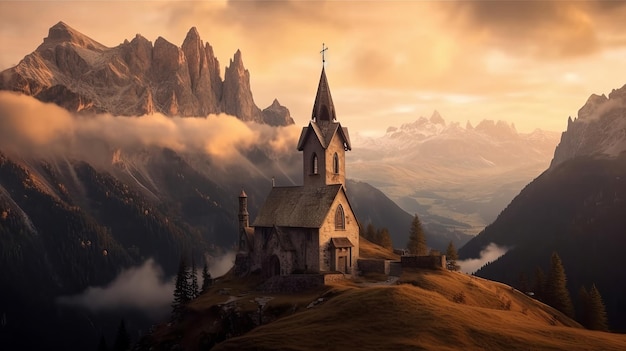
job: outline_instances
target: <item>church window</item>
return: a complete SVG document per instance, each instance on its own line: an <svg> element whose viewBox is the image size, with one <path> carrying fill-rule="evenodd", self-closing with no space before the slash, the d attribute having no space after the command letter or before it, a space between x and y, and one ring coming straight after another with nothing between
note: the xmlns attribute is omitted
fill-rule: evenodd
<svg viewBox="0 0 626 351"><path fill-rule="evenodd" d="M312 161L312 174L318 174L318 159L316 154L314 153L313 152Z"/></svg>
<svg viewBox="0 0 626 351"><path fill-rule="evenodd" d="M335 229L338 230L344 230L345 228L345 216L344 211L342 205L338 205L335 215Z"/></svg>
<svg viewBox="0 0 626 351"><path fill-rule="evenodd" d="M333 170L335 174L338 174L339 172L339 159L337 153L334 153L333 162Z"/></svg>

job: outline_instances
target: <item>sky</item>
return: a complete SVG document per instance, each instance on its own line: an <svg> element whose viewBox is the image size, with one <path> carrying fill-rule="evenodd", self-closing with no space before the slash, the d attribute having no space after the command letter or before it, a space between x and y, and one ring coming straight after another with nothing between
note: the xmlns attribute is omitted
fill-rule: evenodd
<svg viewBox="0 0 626 351"><path fill-rule="evenodd" d="M560 132L566 129L568 116L574 117L591 94L606 94L626 84L626 1L385 1L29 1L0 1L0 71L12 67L44 41L50 27L61 21L106 46L113 47L140 34L153 42L160 36L180 47L190 27L196 27L202 40L212 46L219 61L222 75L237 49L241 49L244 65L250 72L252 90L256 104L264 109L276 98L289 109L297 125L305 125L310 118L322 64L320 51L323 43L329 48L326 52L326 71L339 121L354 133L370 136L382 135L388 127L412 122L421 116L429 117L435 109L449 122L459 122L463 127L468 120L474 125L484 119L512 122L519 132L530 132L537 128Z"/></svg>

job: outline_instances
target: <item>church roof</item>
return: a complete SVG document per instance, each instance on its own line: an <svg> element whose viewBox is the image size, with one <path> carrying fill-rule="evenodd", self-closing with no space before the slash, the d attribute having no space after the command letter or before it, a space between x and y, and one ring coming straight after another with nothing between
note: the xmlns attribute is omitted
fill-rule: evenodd
<svg viewBox="0 0 626 351"><path fill-rule="evenodd" d="M324 68L323 67L319 83L316 97L312 113L312 120L321 121L336 121L336 114Z"/></svg>
<svg viewBox="0 0 626 351"><path fill-rule="evenodd" d="M324 122L318 123L314 121L311 121L308 127L303 127L297 146L298 151L302 151L306 140L309 136L309 134L314 133L320 142L320 143L325 150L329 145L333 137L338 133L342 136L346 149L351 151L351 144L347 128L341 126L339 122Z"/></svg>
<svg viewBox="0 0 626 351"><path fill-rule="evenodd" d="M261 207L255 220L252 226L259 227L289 227L320 228L330 209L331 205L342 188L342 184L335 184L316 188L299 186L297 187L273 187L265 202Z"/></svg>

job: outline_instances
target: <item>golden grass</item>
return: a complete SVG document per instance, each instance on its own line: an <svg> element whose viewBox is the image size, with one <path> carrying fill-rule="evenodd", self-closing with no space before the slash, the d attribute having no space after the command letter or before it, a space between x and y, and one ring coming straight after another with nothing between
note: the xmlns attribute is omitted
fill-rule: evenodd
<svg viewBox="0 0 626 351"><path fill-rule="evenodd" d="M335 285L326 292L329 299L314 307L289 315L269 324L259 327L240 337L230 339L216 346L215 350L469 350L626 350L626 335L613 334L586 330L553 309L532 299L505 285L458 273L443 271L407 270L400 279L404 284L390 286L368 287L346 284ZM462 302L454 297L461 293L465 296Z"/></svg>
<svg viewBox="0 0 626 351"><path fill-rule="evenodd" d="M387 249L380 246L369 241L363 237L360 237L359 244L359 254L361 258L378 259L396 260L400 260L400 256Z"/></svg>

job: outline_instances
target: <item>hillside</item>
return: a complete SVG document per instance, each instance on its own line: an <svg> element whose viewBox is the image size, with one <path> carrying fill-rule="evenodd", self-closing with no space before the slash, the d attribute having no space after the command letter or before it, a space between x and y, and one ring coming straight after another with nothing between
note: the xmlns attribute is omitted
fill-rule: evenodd
<svg viewBox="0 0 626 351"><path fill-rule="evenodd" d="M143 339L140 350L151 347L155 350L168 349L177 344L176 339L187 350L205 349L218 340L210 338L215 325L212 321L219 309L213 305L220 304L222 311L237 311L239 319L257 308L254 301L263 298L266 302L264 309L268 316L263 325L248 332L239 329L240 336L218 343L212 350L289 350L352 349L357 346L360 350L407 349L449 350L467 349L520 350L538 349L545 350L587 350L591 349L620 350L626 348L626 336L585 330L562 314L506 285L454 272L421 270L405 270L396 285L383 285L360 282L343 282L318 290L295 295L269 295L254 291L233 280L226 279L189 305L189 317L181 323L185 326L160 327L152 336ZM317 301L314 307L308 304Z"/></svg>
<svg viewBox="0 0 626 351"><path fill-rule="evenodd" d="M458 251L462 259L478 257L482 249L492 243L509 248L505 255L475 273L486 278L518 286L521 274L526 275L531 283L537 266L547 272L552 252L557 252L562 260L568 280L568 288L575 303L581 286L589 287L594 283L601 293L606 307L611 330L626 331L626 304L622 298L626 293L626 283L619 279L615 279L615 268L621 266L622 247L626 244L626 220L623 215L626 210L626 140L624 132L626 87L610 92L609 97L592 95L578 113L578 118L569 119L567 131L563 133L550 168L525 187L502 212L494 222Z"/></svg>

